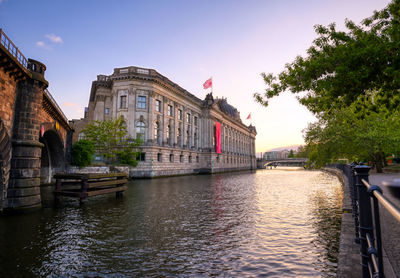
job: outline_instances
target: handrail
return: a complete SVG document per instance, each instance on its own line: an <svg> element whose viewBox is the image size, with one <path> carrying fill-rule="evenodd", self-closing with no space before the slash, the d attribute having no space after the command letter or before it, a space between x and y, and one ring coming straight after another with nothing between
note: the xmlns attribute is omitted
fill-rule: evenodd
<svg viewBox="0 0 400 278"><path fill-rule="evenodd" d="M385 277L383 262L382 239L381 223L379 209L379 204L393 216L400 225L400 209L384 196L380 187L369 183L369 171L371 167L362 165L359 165L355 164L337 164L327 165L327 167L333 167L341 170L347 179L351 197L355 230L355 243L360 244L362 272L362 277Z"/></svg>
<svg viewBox="0 0 400 278"><path fill-rule="evenodd" d="M389 200L385 197L384 197L382 193L377 190L374 190L373 193L374 195L386 209L390 212L392 216L396 218L396 220L400 222L400 210ZM369 189L372 187L368 182L363 179L362 180L363 184Z"/></svg>
<svg viewBox="0 0 400 278"><path fill-rule="evenodd" d="M11 55L15 57L20 64L25 68L28 68L28 61L22 53L16 46L8 37L0 27L0 42Z"/></svg>

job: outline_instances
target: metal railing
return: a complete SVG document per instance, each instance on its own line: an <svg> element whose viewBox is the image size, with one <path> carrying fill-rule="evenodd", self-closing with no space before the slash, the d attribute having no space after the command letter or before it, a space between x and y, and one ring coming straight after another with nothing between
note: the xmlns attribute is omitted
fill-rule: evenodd
<svg viewBox="0 0 400 278"><path fill-rule="evenodd" d="M8 37L0 27L0 42L10 54L16 58L17 60L23 67L28 68L28 61L22 53Z"/></svg>
<svg viewBox="0 0 400 278"><path fill-rule="evenodd" d="M369 183L369 171L372 167L354 164L348 165L331 165L328 167L334 167L342 170L348 181L352 203L355 228L355 242L360 244L361 256L361 261L363 278L368 277L385 277L384 272L382 254L382 238L379 209L379 204L385 208L400 224L400 210L389 200L384 196L380 187ZM371 207L371 201L373 205Z"/></svg>

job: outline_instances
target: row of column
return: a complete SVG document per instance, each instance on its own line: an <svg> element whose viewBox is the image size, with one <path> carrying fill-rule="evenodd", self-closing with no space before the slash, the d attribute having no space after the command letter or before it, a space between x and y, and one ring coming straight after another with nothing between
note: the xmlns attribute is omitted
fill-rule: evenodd
<svg viewBox="0 0 400 278"><path fill-rule="evenodd" d="M251 136L245 134L239 131L235 130L231 127L229 125L223 124L222 127L221 137L222 143L222 151L225 152L231 152L246 155L251 155L252 153L252 149L251 145L254 140L253 141Z"/></svg>

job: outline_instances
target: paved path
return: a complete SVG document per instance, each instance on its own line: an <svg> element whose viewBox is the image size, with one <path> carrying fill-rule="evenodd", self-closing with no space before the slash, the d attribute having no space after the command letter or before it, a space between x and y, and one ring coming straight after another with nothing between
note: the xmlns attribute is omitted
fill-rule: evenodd
<svg viewBox="0 0 400 278"><path fill-rule="evenodd" d="M345 212L352 209L347 178L343 176L341 171L336 169L325 169L329 172L338 176L342 181L344 194L340 246L338 264L337 277L350 278L362 278L361 267L360 245L354 242L354 221L351 213ZM384 269L386 278L400 277L400 225L382 206L380 209L382 232L383 234L382 239L384 243ZM383 181L389 181L400 177L400 174L371 174L369 178L370 183L374 185L380 185L385 196L397 206L400 207L400 200L392 196L386 186L381 185Z"/></svg>
<svg viewBox="0 0 400 278"><path fill-rule="evenodd" d="M386 209L380 206L380 210L382 233L382 238L383 246L394 272L395 277L400 277L400 223L396 221L390 213L388 213ZM400 200L392 195L386 186L381 183L384 181L389 181L400 178L400 173L395 174L372 174L369 178L370 184L379 185L382 189L384 195L396 206L400 209Z"/></svg>

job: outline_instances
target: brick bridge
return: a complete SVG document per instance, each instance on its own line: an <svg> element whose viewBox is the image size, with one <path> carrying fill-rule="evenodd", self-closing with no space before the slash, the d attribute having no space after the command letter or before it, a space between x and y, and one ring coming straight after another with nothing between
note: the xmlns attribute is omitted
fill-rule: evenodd
<svg viewBox="0 0 400 278"><path fill-rule="evenodd" d="M47 90L48 84L44 77L45 65L32 59L26 59L0 28L0 90L1 94L0 111L0 211L37 208L41 206L40 183L50 183L52 174L56 171L64 169L71 144L72 129L62 111Z"/></svg>

